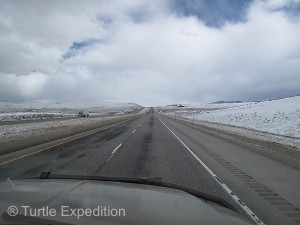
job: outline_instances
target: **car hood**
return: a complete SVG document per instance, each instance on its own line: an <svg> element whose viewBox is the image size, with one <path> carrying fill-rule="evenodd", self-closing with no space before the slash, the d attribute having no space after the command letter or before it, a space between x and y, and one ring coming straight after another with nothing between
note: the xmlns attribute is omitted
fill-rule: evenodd
<svg viewBox="0 0 300 225"><path fill-rule="evenodd" d="M29 209L40 209L47 207L44 212L52 208L56 210L56 216L51 216L40 213L37 217L51 219L54 225L56 220L70 224L149 224L161 224L168 225L181 224L230 225L237 224L241 225L250 223L233 211L215 204L209 204L183 191L176 189L141 184L125 183L121 182L66 180L57 179L51 180L27 179L29 180L6 181L0 182L0 214L5 213L10 206L14 206L18 208L18 215L25 215L25 209L21 206L28 206L27 211L28 216ZM67 206L63 209L103 209L103 207L119 210L124 209L121 215L114 216L94 215L81 216L80 218L76 215L62 216L62 206ZM3 216L0 219L1 224L7 222Z"/></svg>

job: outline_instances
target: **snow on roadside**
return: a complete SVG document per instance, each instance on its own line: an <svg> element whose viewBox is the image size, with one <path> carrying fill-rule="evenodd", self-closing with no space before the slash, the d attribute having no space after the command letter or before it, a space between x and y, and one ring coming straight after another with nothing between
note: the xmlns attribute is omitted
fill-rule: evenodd
<svg viewBox="0 0 300 225"><path fill-rule="evenodd" d="M27 120L44 119L63 118L63 117L72 116L74 117L75 115L70 114L52 113L42 113L24 112L17 112L13 113L0 113L0 121L8 121L23 120Z"/></svg>
<svg viewBox="0 0 300 225"><path fill-rule="evenodd" d="M267 133L259 131L248 129L243 128L224 124L207 122L201 121L194 121L194 124L195 123L213 128L217 130L227 132L225 133L233 134L246 137L253 139L265 141L275 143L277 143L292 147L296 150L300 150L300 139L298 138L289 137L285 136L281 136L276 134Z"/></svg>
<svg viewBox="0 0 300 225"><path fill-rule="evenodd" d="M7 121L30 120L42 119L65 118L76 117L79 111L86 110L84 111L89 111L91 116L114 115L120 115L129 113L144 108L139 105L132 103L111 103L107 102L91 103L78 103L74 102L68 103L52 103L42 102L24 103L20 103L16 104L14 103L0 102L0 121Z"/></svg>
<svg viewBox="0 0 300 225"><path fill-rule="evenodd" d="M119 115L115 114L111 116L97 117L76 118L56 120L33 121L20 124L17 121L15 124L5 125L0 125L0 143L4 143L19 140L24 139L35 136L52 133L63 130L68 129L96 124L97 123L102 123L102 119L104 123L108 120L122 116L121 112ZM137 115L143 114L149 111L149 108L145 108L138 112L137 111Z"/></svg>
<svg viewBox="0 0 300 225"><path fill-rule="evenodd" d="M188 118L195 118L196 120L212 122L224 124L237 126L270 133L275 134L292 137L300 138L300 96L276 100L244 105L236 107L231 107L229 108L203 112L188 116Z"/></svg>
<svg viewBox="0 0 300 225"><path fill-rule="evenodd" d="M102 122L102 117L96 117L94 118L79 118L66 120L48 121L44 121L21 124L4 125L0 126L0 143L4 143L17 140L23 139L34 136L56 132L60 130L68 129L78 127L84 125L89 125L94 124L98 122ZM104 117L104 121L108 119L113 117Z"/></svg>
<svg viewBox="0 0 300 225"><path fill-rule="evenodd" d="M110 103L106 102L94 103L50 103L44 102L24 103L16 104L12 103L0 102L0 128L0 143L4 143L19 140L38 135L52 133L61 130L73 128L80 126L91 125L95 123L104 121L111 118L139 111L139 113L143 113L147 109L134 103ZM77 116L79 111L83 110L89 111L91 117L85 118L78 118ZM8 123L1 121L12 121ZM62 118L58 120L54 119Z"/></svg>
<svg viewBox="0 0 300 225"><path fill-rule="evenodd" d="M159 109L169 115L176 116L193 120L198 123L204 123L211 127L229 132L263 140L265 140L300 148L300 96L262 102L240 103L219 104L215 107L216 104L197 105L193 107L184 107L180 108L176 107L160 107Z"/></svg>

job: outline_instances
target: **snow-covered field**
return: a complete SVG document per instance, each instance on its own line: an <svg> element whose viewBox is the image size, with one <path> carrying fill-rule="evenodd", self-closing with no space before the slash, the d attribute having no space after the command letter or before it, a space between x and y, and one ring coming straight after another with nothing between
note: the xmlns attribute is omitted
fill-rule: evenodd
<svg viewBox="0 0 300 225"><path fill-rule="evenodd" d="M285 136L298 140L300 137L300 96L293 97L275 100L260 102L240 103L218 104L209 104L192 106L186 105L188 107L160 107L159 109L170 115L186 118L197 121L216 123L222 125L230 125L230 130L237 130L241 128L245 128L258 131L282 136L281 139Z"/></svg>
<svg viewBox="0 0 300 225"><path fill-rule="evenodd" d="M95 103L45 103L41 102L27 103L13 104L15 103L0 102L0 121L28 120L41 119L47 119L67 117L76 117L79 111L84 110L89 111L91 116L104 115L119 115L129 113L135 110L141 109L142 107L136 104L132 103L109 103L105 102Z"/></svg>
<svg viewBox="0 0 300 225"><path fill-rule="evenodd" d="M98 122L102 122L102 117L90 117L88 118L77 118L65 120L57 120L55 121L51 120L47 120L39 122L35 122L22 124L18 124L4 125L0 126L0 143L4 143L18 140L27 138L44 134L48 134L53 133L67 129L77 128L75 127L90 125ZM103 118L104 122L112 117L107 116Z"/></svg>
<svg viewBox="0 0 300 225"><path fill-rule="evenodd" d="M143 107L133 103L76 103L41 103L41 102L17 104L11 103L0 102L0 122L2 121L2 124L0 123L0 143L10 142L38 135L52 133L66 129L70 129L82 126L90 125L97 122L102 122L102 118L104 122L114 116L127 114L131 112L141 110ZM77 116L79 111L83 110L89 111L91 117L85 118L78 118ZM60 120L50 120L55 118L63 118ZM11 121L8 125L6 121ZM23 122L18 122L22 120Z"/></svg>

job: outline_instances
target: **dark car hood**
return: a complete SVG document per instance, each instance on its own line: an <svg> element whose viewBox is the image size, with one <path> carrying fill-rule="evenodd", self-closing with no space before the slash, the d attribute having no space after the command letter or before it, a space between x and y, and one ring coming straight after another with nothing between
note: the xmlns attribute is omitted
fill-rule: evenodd
<svg viewBox="0 0 300 225"><path fill-rule="evenodd" d="M0 213L6 213L9 206L15 206L19 208L19 214L24 215L23 205L38 209L46 206L57 209L59 215L62 206L67 206L73 209L84 209L88 208L92 209L103 206L107 206L118 209L122 208L126 211L126 216L109 216L80 217L80 219L71 216L67 217L56 216L46 218L56 221L61 221L72 224L136 224L140 225L145 224L159 224L168 225L183 224L228 225L236 224L241 225L250 223L245 220L236 213L228 209L212 204L208 204L201 200L183 191L177 189L138 184L115 182L93 181L65 180L31 180L5 181L0 183ZM2 217L0 223L8 222Z"/></svg>

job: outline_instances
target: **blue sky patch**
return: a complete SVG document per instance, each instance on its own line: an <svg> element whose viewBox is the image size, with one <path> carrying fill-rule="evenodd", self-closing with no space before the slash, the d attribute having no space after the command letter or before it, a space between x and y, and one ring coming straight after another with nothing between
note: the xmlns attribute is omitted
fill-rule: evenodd
<svg viewBox="0 0 300 225"><path fill-rule="evenodd" d="M112 17L108 15L103 15L101 14L97 16L97 19L102 25L105 29L108 29L109 27L114 21Z"/></svg>
<svg viewBox="0 0 300 225"><path fill-rule="evenodd" d="M206 26L219 28L226 22L240 22L245 20L245 16L252 0L200 0L202 1L196 0L171 0L171 9L179 16L187 17L192 16L196 16L200 20L204 22Z"/></svg>
<svg viewBox="0 0 300 225"><path fill-rule="evenodd" d="M143 6L139 6L141 7L137 7L129 11L127 14L132 21L136 23L141 23L149 21L151 18L151 14L150 10L147 7Z"/></svg>
<svg viewBox="0 0 300 225"><path fill-rule="evenodd" d="M300 18L300 3L292 3L288 5L287 5L280 9L281 10L282 10L287 14L292 17L296 17Z"/></svg>
<svg viewBox="0 0 300 225"><path fill-rule="evenodd" d="M67 59L72 57L78 54L78 53L88 49L96 44L101 42L101 40L95 39L90 39L83 41L73 42L72 46L69 49L63 56L64 59Z"/></svg>

